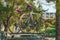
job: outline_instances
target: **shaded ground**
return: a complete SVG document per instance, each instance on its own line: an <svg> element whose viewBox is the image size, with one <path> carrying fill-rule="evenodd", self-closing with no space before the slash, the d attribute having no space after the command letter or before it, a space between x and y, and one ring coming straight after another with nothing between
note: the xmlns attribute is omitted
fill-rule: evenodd
<svg viewBox="0 0 60 40"><path fill-rule="evenodd" d="M56 38L47 38L49 37L45 38L48 40L56 40Z"/></svg>

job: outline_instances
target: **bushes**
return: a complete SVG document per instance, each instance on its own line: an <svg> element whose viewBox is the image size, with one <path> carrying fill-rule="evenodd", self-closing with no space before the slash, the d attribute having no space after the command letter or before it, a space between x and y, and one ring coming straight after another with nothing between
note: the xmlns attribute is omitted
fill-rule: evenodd
<svg viewBox="0 0 60 40"><path fill-rule="evenodd" d="M56 30L54 29L50 29L45 31L46 36L51 37L55 37L56 35Z"/></svg>

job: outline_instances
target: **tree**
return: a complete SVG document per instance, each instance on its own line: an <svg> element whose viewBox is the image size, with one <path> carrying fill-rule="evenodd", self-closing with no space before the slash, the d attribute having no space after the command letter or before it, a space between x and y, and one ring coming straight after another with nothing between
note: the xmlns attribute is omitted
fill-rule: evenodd
<svg viewBox="0 0 60 40"><path fill-rule="evenodd" d="M16 15L14 13L14 8L13 10L14 4L15 2L8 0L10 1L6 0L6 4L7 3L5 8L2 4L1 2L0 5L0 9L1 7L0 12L0 23L3 23L5 27L5 30L6 32L9 25L9 21L11 17L12 16ZM13 5L10 5L11 4Z"/></svg>
<svg viewBox="0 0 60 40"><path fill-rule="evenodd" d="M56 40L60 40L60 0L56 0L56 5L57 9L56 18L56 31L57 29L56 33L57 37L56 35Z"/></svg>

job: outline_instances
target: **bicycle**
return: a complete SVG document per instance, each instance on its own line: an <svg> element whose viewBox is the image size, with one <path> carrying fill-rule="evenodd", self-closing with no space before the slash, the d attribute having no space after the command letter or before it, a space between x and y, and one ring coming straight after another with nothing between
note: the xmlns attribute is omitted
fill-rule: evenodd
<svg viewBox="0 0 60 40"><path fill-rule="evenodd" d="M24 33L22 32L27 33L22 30L26 29L29 25L29 29L25 31L29 32L32 28L33 29L36 30L36 32L40 24L41 27L41 23L40 23L42 19L42 15L44 14L39 15L39 16L35 21L33 17L34 15L38 15L36 14L32 14L28 13L30 14L22 14L18 22L21 24L18 25L18 23L16 24L17 23L14 24L15 28L13 29L16 30L12 32L12 30L10 29L8 30L12 33L18 33L21 31L21 33ZM25 21L23 23L22 21L25 19ZM43 10L46 11L48 10Z"/></svg>

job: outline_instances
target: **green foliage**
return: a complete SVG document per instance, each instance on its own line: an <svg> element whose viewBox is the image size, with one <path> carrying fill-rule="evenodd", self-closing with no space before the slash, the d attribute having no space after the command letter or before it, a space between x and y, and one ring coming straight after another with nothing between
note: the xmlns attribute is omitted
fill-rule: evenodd
<svg viewBox="0 0 60 40"><path fill-rule="evenodd" d="M57 28L56 27L55 25L53 25L49 27L53 28Z"/></svg>
<svg viewBox="0 0 60 40"><path fill-rule="evenodd" d="M46 36L51 37L55 37L56 35L56 29L49 29L45 31Z"/></svg>
<svg viewBox="0 0 60 40"><path fill-rule="evenodd" d="M19 19L23 13L24 14L24 13L28 13L26 7L27 4L30 4L32 7L31 7L32 9L31 11L32 11L37 14L33 14L33 22L31 23L31 20L30 23L27 23L27 27L26 25L25 22L27 19L24 19L21 21L22 22L22 26L21 27L23 30L26 29L26 33L27 31L31 31L31 30L34 31L34 32L31 33L34 33L36 31L36 33L40 33L42 28L43 28L43 25L45 25L45 24L48 25L48 27L55 28L55 26L49 26L49 25L54 25L55 22L55 19L54 20L48 20L47 22L44 23L43 21L46 21L41 18L42 15L41 15L39 10L41 10L41 6L40 6L37 8L34 6L33 0L31 0L29 3L26 3L25 0L23 1L23 0L9 0L9 1L8 0L5 1L7 2L7 7L3 7L3 5L0 3L0 23L2 23L8 20L8 22L6 22L8 26L9 25L7 28L10 27L13 24L17 22L17 23L21 23L19 22L21 20ZM55 36L55 29L51 29L46 31L47 36L52 36L52 35ZM19 12L18 14L17 12L14 12L17 11L15 10L19 6L22 9L22 13ZM30 27L30 24L34 26ZM14 8L16 6L16 8ZM27 18L24 16L25 18ZM22 21L24 21L23 23ZM36 24L34 24L36 22ZM29 11L30 14L30 11ZM51 35L50 35L51 32ZM42 13L42 12L41 12ZM39 13L39 14L38 13ZM27 15L27 14L26 14ZM40 18L39 17L40 17ZM37 22L36 21L37 21ZM34 23L33 23L34 22ZM20 24L19 24L20 25ZM13 31L13 30L12 30Z"/></svg>

